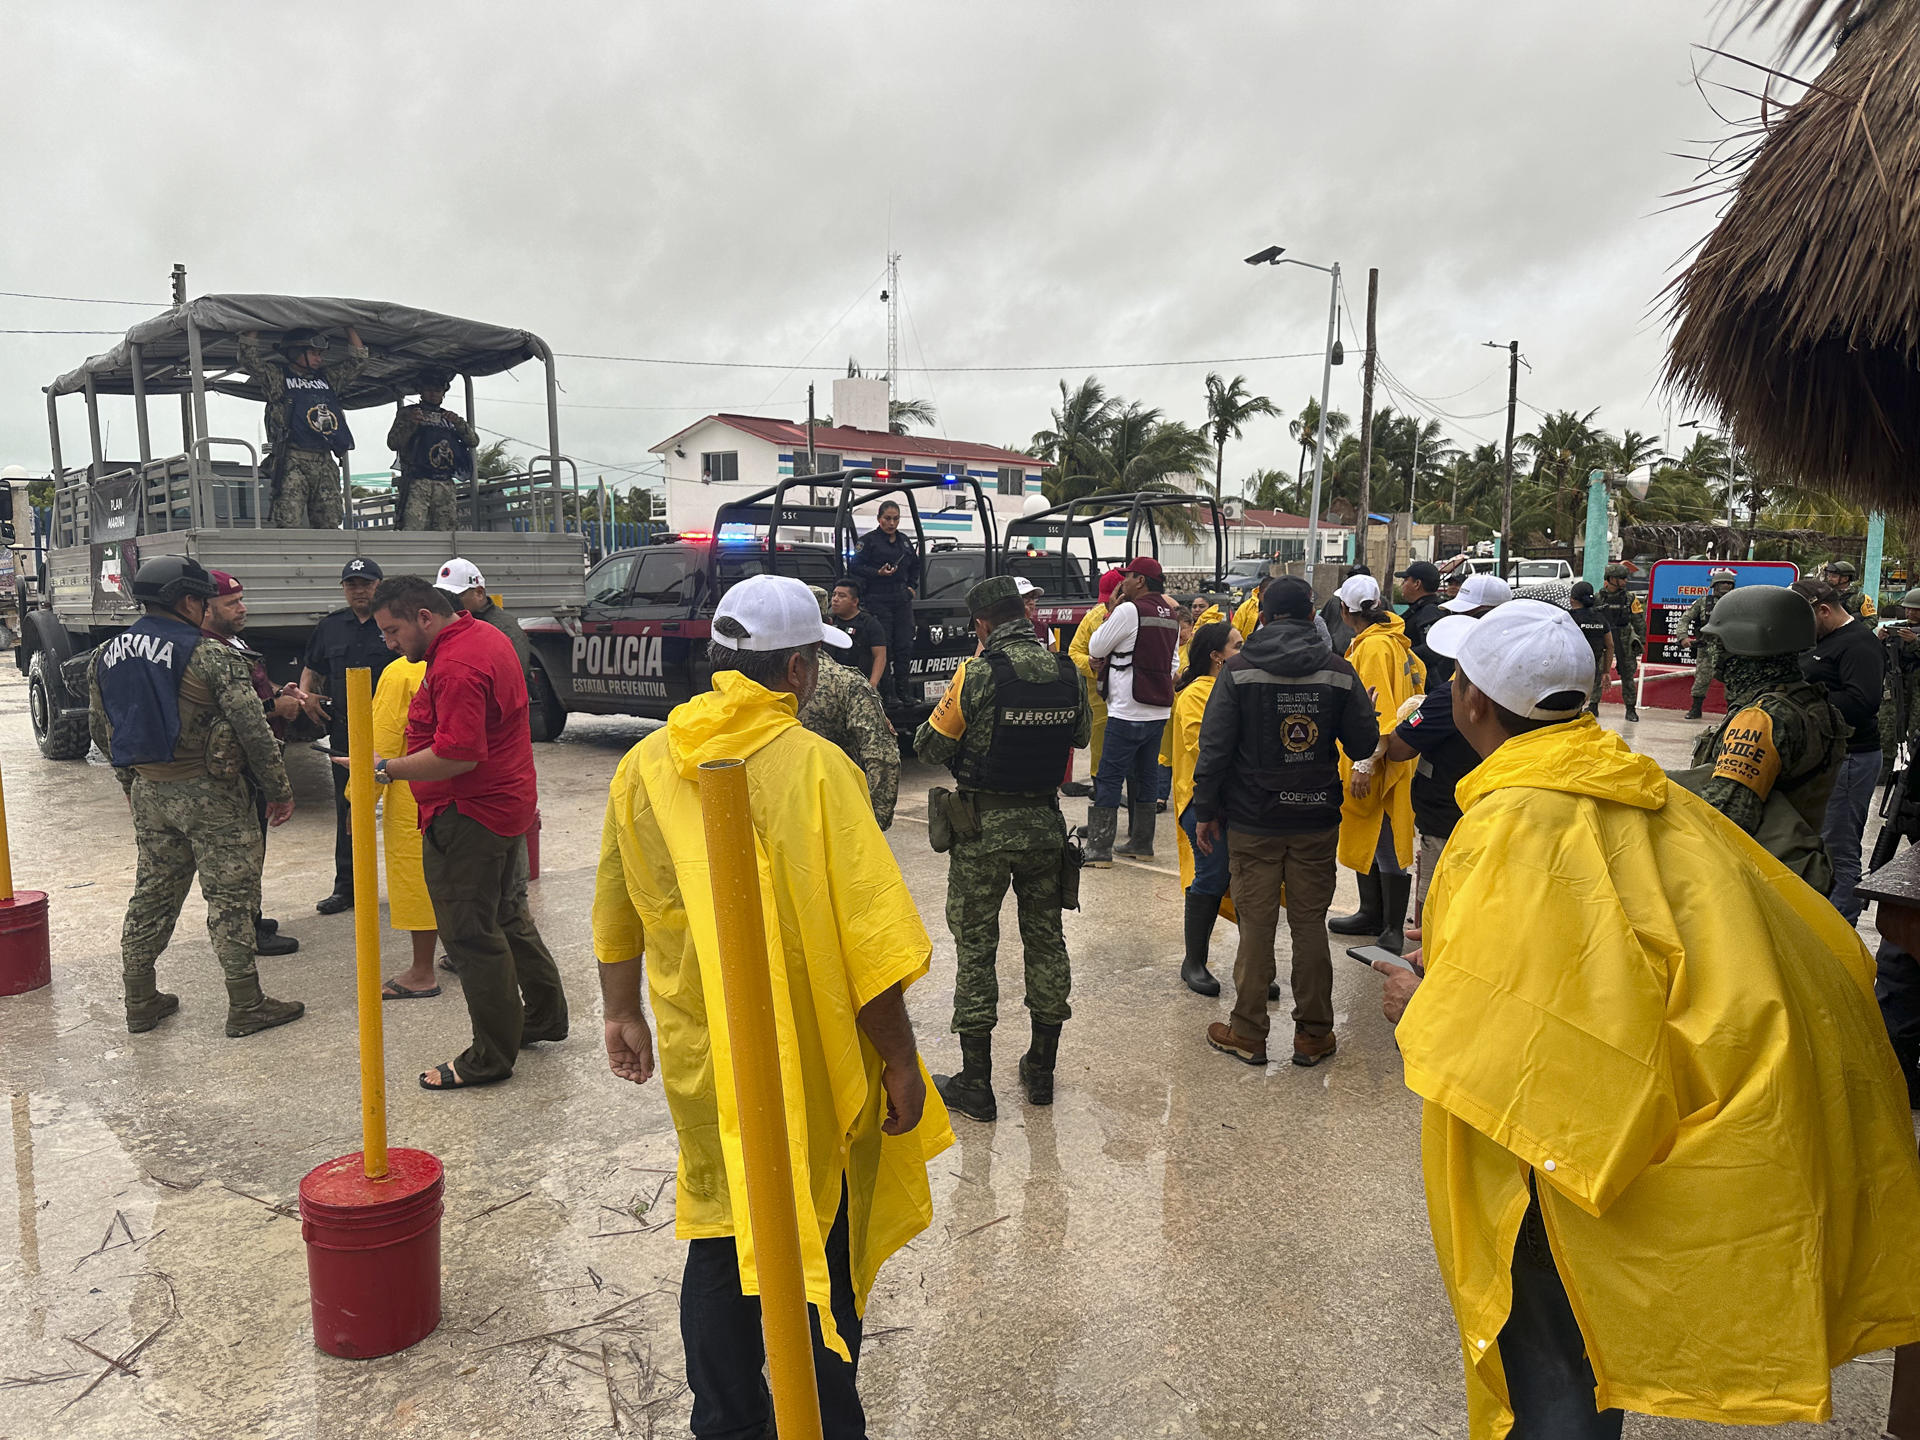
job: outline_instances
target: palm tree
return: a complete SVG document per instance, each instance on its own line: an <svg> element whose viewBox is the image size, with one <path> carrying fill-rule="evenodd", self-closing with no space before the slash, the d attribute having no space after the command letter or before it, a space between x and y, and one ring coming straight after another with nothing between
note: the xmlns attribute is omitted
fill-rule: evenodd
<svg viewBox="0 0 1920 1440"><path fill-rule="evenodd" d="M1061 404L1051 412L1052 427L1034 433L1031 445L1032 454L1048 462L1049 473L1043 477L1043 490L1055 501L1073 497L1066 492L1077 485L1076 494L1091 488L1089 481L1090 459L1098 450L1114 420L1116 402L1091 375L1072 391L1064 379L1059 382Z"/></svg>
<svg viewBox="0 0 1920 1440"><path fill-rule="evenodd" d="M1220 498L1224 461L1224 447L1227 440L1241 438L1245 424L1256 416L1275 416L1280 413L1268 398L1249 394L1244 376L1236 376L1229 385L1216 373L1209 373L1206 379L1207 420L1203 428L1214 442L1216 469L1213 491L1216 501Z"/></svg>
<svg viewBox="0 0 1920 1440"><path fill-rule="evenodd" d="M1282 470L1262 469L1255 472L1243 482L1242 491L1250 507L1272 510L1285 510L1290 508L1292 481Z"/></svg>
<svg viewBox="0 0 1920 1440"><path fill-rule="evenodd" d="M1301 448L1301 459L1296 481L1304 493L1306 465L1317 440L1320 418L1320 407L1318 401L1310 397L1298 418L1289 422L1289 434ZM1332 410L1327 413L1326 438L1336 451L1340 440L1347 434L1351 427L1350 418L1343 412Z"/></svg>
<svg viewBox="0 0 1920 1440"><path fill-rule="evenodd" d="M938 424L937 411L932 402L925 399L902 400L889 399L889 431L895 435L905 434L910 425L919 425L931 429Z"/></svg>

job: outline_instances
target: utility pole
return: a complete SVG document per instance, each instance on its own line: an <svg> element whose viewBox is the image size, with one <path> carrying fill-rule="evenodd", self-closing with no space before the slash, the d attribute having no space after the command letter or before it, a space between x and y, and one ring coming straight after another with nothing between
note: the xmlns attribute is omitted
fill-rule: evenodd
<svg viewBox="0 0 1920 1440"><path fill-rule="evenodd" d="M191 453L193 442L193 423L191 395L184 393L180 396L182 444L182 449ZM187 288L186 269L183 263L175 263L172 268L172 301L175 306L183 306L187 298Z"/></svg>
<svg viewBox="0 0 1920 1440"><path fill-rule="evenodd" d="M1504 578L1510 552L1512 511L1514 440L1517 403L1517 380L1519 364L1518 339L1509 342L1510 366L1509 400L1508 404L1503 465L1503 490L1502 519L1498 558L1498 570Z"/></svg>
<svg viewBox="0 0 1920 1440"><path fill-rule="evenodd" d="M808 469L809 477L817 476L817 454L815 438L815 385L808 383L807 439ZM810 478L809 491L809 505L819 504L817 486Z"/></svg>
<svg viewBox="0 0 1920 1440"><path fill-rule="evenodd" d="M898 307L899 303L898 274L900 254L894 251L887 256L887 286L882 298L887 302L887 377L889 385L889 399L894 399L898 392Z"/></svg>
<svg viewBox="0 0 1920 1440"><path fill-rule="evenodd" d="M1367 545L1371 502L1371 477L1373 401L1376 366L1376 314L1378 279L1378 267L1369 267L1366 319L1366 352L1364 366L1360 442L1359 510L1356 532L1356 559L1361 563L1368 563Z"/></svg>

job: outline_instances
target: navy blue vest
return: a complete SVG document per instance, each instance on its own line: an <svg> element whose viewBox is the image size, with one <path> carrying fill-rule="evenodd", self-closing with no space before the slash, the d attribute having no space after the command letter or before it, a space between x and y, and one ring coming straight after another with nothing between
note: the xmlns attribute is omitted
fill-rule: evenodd
<svg viewBox="0 0 1920 1440"><path fill-rule="evenodd" d="M345 454L353 448L353 439L342 408L328 380L320 373L305 373L289 368L285 373L285 387L289 403L286 442L290 448Z"/></svg>
<svg viewBox="0 0 1920 1440"><path fill-rule="evenodd" d="M417 407L418 415L403 461L403 470L410 477L450 480L467 472L470 452L456 417L444 409L428 409L425 405Z"/></svg>
<svg viewBox="0 0 1920 1440"><path fill-rule="evenodd" d="M112 728L111 763L116 768L172 762L181 730L178 695L191 654L202 639L199 629L175 618L147 615L100 648L95 664L103 702Z"/></svg>

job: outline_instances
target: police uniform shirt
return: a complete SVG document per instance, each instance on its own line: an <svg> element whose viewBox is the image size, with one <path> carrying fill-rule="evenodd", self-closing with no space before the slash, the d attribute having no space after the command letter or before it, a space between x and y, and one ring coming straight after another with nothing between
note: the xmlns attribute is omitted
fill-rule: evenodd
<svg viewBox="0 0 1920 1440"><path fill-rule="evenodd" d="M887 646L887 636L879 621L862 609L850 620L844 620L837 616L832 617L830 623L847 635L852 642L850 649L840 650L827 647L833 658L866 676L871 676L874 650Z"/></svg>
<svg viewBox="0 0 1920 1440"><path fill-rule="evenodd" d="M1613 623L1605 611L1596 604L1572 608L1570 613L1592 649L1597 661L1603 658L1607 639L1614 629Z"/></svg>
<svg viewBox="0 0 1920 1440"><path fill-rule="evenodd" d="M370 668L375 685L385 667L395 656L371 613L363 622L347 607L329 614L315 628L303 659L304 667L326 678L328 693L329 736L332 749L339 754L347 754L346 673L351 668Z"/></svg>
<svg viewBox="0 0 1920 1440"><path fill-rule="evenodd" d="M1428 691L1419 709L1397 727L1395 734L1416 752L1417 757L1410 793L1417 828L1423 836L1446 839L1462 816L1455 798L1455 786L1480 763L1481 757L1459 732L1453 720L1451 686Z"/></svg>

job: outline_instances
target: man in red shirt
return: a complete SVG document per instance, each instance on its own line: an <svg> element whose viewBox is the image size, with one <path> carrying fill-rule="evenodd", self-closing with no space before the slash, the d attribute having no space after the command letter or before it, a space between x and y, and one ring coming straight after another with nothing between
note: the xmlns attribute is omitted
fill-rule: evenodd
<svg viewBox="0 0 1920 1440"><path fill-rule="evenodd" d="M405 756L376 759L376 781L409 781L419 808L425 878L442 939L460 977L475 1040L465 1053L420 1075L422 1089L461 1089L508 1079L522 1045L566 1038L569 1017L560 974L526 907L525 890L509 883L516 864L524 868L525 836L535 820L537 782L527 720L527 690L516 653L504 635L455 606L450 596L419 576L384 579L373 597L373 614L391 649L428 667L408 713Z"/></svg>

